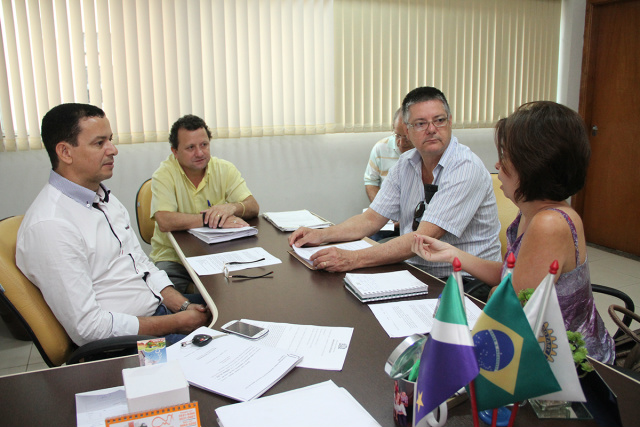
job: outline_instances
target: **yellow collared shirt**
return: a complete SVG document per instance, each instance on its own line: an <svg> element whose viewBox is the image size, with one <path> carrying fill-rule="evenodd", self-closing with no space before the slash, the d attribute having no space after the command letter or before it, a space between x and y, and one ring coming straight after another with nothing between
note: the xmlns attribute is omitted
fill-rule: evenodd
<svg viewBox="0 0 640 427"><path fill-rule="evenodd" d="M159 211L178 212L196 214L208 209L209 203L213 206L219 204L240 202L252 195L239 171L231 162L214 157L210 159L203 179L196 188L188 178L173 154L168 157L152 175L152 184L151 219ZM169 261L180 262L166 234L160 231L156 223L154 234L151 242L152 246L151 259L155 261Z"/></svg>

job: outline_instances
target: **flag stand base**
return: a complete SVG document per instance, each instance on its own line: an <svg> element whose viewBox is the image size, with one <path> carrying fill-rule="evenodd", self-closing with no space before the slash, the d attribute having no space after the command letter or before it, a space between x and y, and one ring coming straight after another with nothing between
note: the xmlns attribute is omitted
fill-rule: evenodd
<svg viewBox="0 0 640 427"><path fill-rule="evenodd" d="M552 401L529 399L532 407L539 419L571 419L586 420L593 419L593 417L584 405L580 402Z"/></svg>

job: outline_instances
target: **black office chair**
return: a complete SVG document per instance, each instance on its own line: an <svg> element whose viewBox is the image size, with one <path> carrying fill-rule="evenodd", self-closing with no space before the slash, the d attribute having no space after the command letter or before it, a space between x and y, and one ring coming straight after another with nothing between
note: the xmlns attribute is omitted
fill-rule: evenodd
<svg viewBox="0 0 640 427"><path fill-rule="evenodd" d="M618 325L620 334L615 340L616 359L615 364L624 368L640 373L640 330L633 331L624 322L625 319L630 318L640 323L640 317L636 313L618 305L611 305L608 310L609 314L614 322ZM620 319L616 312L624 313L624 319Z"/></svg>
<svg viewBox="0 0 640 427"><path fill-rule="evenodd" d="M615 366L629 369L636 372L640 372L640 343L639 330L634 331L629 328L633 320L640 322L640 317L635 312L635 305L632 299L623 291L602 285L592 284L592 291L616 297L624 302L625 308L619 305L613 304L609 306L608 311L611 318L618 327L618 329L613 336L615 344L615 351L616 355ZM617 313L623 313L622 320Z"/></svg>
<svg viewBox="0 0 640 427"><path fill-rule="evenodd" d="M604 285L592 284L592 288L593 292L601 293L615 297L623 301L625 307L630 313L634 313L635 309L635 305L633 301L627 294L622 291ZM624 313L624 317L621 321L622 324L628 328L633 320L632 315ZM620 327L613 336L614 340L626 334ZM619 325L615 318L611 318Z"/></svg>

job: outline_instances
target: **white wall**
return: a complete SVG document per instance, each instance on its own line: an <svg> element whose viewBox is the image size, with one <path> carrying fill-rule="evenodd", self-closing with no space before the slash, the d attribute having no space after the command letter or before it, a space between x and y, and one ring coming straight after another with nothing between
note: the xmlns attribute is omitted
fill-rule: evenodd
<svg viewBox="0 0 640 427"><path fill-rule="evenodd" d="M577 111L579 104L580 84L582 64L582 58L584 35L586 4L586 0L563 0L561 9L560 48L560 52L558 76L558 81L557 102L565 105Z"/></svg>
<svg viewBox="0 0 640 427"><path fill-rule="evenodd" d="M212 140L212 154L230 161L237 166L260 205L262 212L285 210L309 209L335 222L339 222L362 211L369 204L364 190L363 175L371 148L375 142L389 134L388 132L374 133L360 133L229 139ZM0 178L4 182L0 187L0 218L23 214L48 179L50 163L45 150L31 152L0 153ZM128 145L119 145L113 177L105 183L127 208L135 223L135 196L140 185L150 177L161 161L170 154L169 142ZM496 159L492 129L463 129L452 132L464 143L470 146L483 160L491 172Z"/></svg>

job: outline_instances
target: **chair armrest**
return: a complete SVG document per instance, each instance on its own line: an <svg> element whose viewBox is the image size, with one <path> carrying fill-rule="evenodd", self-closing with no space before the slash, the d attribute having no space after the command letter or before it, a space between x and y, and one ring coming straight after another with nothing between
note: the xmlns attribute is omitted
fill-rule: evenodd
<svg viewBox="0 0 640 427"><path fill-rule="evenodd" d="M104 359L128 355L132 355L137 353L137 341L150 339L158 337L143 335L131 335L127 336L113 337L95 341L84 345L76 349L71 355L67 361L67 365L75 364L80 362L84 362Z"/></svg>
<svg viewBox="0 0 640 427"><path fill-rule="evenodd" d="M592 289L594 292L598 292L618 298L624 302L625 308L631 312L635 312L635 305L632 299L625 293L617 289L602 285L592 284ZM633 318L625 313L621 322L628 327L630 326ZM614 334L613 338L615 339L619 337L625 333L620 329Z"/></svg>
<svg viewBox="0 0 640 427"><path fill-rule="evenodd" d="M592 290L596 292L602 293L616 297L624 301L625 307L629 310L633 312L635 311L635 305L632 299L625 293L617 289L602 285L592 284Z"/></svg>

